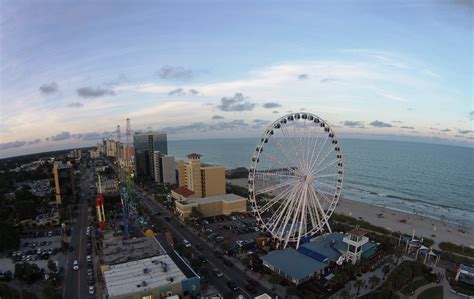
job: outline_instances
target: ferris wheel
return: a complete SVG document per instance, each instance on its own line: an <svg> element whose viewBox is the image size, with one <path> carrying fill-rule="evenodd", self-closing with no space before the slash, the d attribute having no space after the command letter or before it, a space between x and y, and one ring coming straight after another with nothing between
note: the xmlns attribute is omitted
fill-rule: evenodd
<svg viewBox="0 0 474 299"><path fill-rule="evenodd" d="M311 113L301 112L286 115L277 119L263 133L252 156L248 184L249 198L254 213L260 226L269 233L285 248L292 241L298 248L302 238L312 236L319 232L332 232L328 221L336 206L342 191L344 168L342 153L334 132L328 123L321 118Z"/></svg>

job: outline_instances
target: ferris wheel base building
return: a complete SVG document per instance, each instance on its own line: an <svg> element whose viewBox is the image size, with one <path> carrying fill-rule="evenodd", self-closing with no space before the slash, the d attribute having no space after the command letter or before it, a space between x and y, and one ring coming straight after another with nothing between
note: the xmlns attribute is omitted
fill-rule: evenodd
<svg viewBox="0 0 474 299"><path fill-rule="evenodd" d="M372 242L365 236L365 232L360 230L355 229L350 231L346 234L337 232L327 234L314 238L308 242L300 245L297 250L292 247L288 247L282 250L275 250L266 255L261 257L263 265L297 285L302 283L307 280L316 275L329 275L325 271L331 261L335 262L344 261L354 264L358 263L362 258L370 258L375 252L377 247L376 243Z"/></svg>

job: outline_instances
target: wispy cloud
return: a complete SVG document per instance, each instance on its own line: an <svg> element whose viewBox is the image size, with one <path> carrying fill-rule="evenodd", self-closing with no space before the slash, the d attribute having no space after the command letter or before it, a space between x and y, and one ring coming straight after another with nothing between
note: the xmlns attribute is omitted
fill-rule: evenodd
<svg viewBox="0 0 474 299"><path fill-rule="evenodd" d="M234 96L230 97L222 97L221 102L217 107L219 110L228 112L233 111L233 112L244 111L249 111L253 110L256 105L255 103L252 103L246 100L247 98L244 97L242 93L236 93Z"/></svg>
<svg viewBox="0 0 474 299"><path fill-rule="evenodd" d="M405 129L409 129L413 130L416 129L412 126L402 126L399 128Z"/></svg>
<svg viewBox="0 0 474 299"><path fill-rule="evenodd" d="M458 130L458 133L463 134L470 134L474 132L473 130Z"/></svg>
<svg viewBox="0 0 474 299"><path fill-rule="evenodd" d="M87 87L83 87L76 90L79 97L86 98L95 98L109 95L114 97L115 93L112 89L100 88Z"/></svg>
<svg viewBox="0 0 474 299"><path fill-rule="evenodd" d="M354 128L364 128L364 122L362 121L351 121L347 120L345 121L339 122L343 125L347 127Z"/></svg>
<svg viewBox="0 0 474 299"><path fill-rule="evenodd" d="M17 148L25 145L28 143L25 141L14 141L12 142L0 143L0 150L4 150L6 149Z"/></svg>
<svg viewBox="0 0 474 299"><path fill-rule="evenodd" d="M168 66L163 66L158 72L158 74L161 79L168 80L188 80L192 79L195 75L193 71L189 69L186 69L182 67L172 66L170 66L166 65Z"/></svg>
<svg viewBox="0 0 474 299"><path fill-rule="evenodd" d="M66 140L71 138L71 134L69 132L65 131L62 132L54 136L51 136L51 140L54 141L59 141Z"/></svg>
<svg viewBox="0 0 474 299"><path fill-rule="evenodd" d="M42 85L41 85L39 89L41 93L46 94L50 94L55 93L58 91L59 87L57 83L56 82L52 82L50 83L46 83Z"/></svg>
<svg viewBox="0 0 474 299"><path fill-rule="evenodd" d="M212 118L213 120L224 119L224 117L219 115L213 115Z"/></svg>
<svg viewBox="0 0 474 299"><path fill-rule="evenodd" d="M297 78L299 79L297 80L305 80L309 78L308 74L299 74Z"/></svg>
<svg viewBox="0 0 474 299"><path fill-rule="evenodd" d="M66 106L73 108L80 108L84 106L84 104L80 102L72 102L70 103Z"/></svg>
<svg viewBox="0 0 474 299"><path fill-rule="evenodd" d="M388 123L381 121L376 120L370 123L370 125L374 127L382 128L393 127L390 123Z"/></svg>
<svg viewBox="0 0 474 299"><path fill-rule="evenodd" d="M193 89L189 89L189 93L192 95L198 95L199 93L197 90Z"/></svg>
<svg viewBox="0 0 474 299"><path fill-rule="evenodd" d="M184 95L187 93L182 89L184 88L178 88L173 90L169 92L168 91L168 95Z"/></svg>
<svg viewBox="0 0 474 299"><path fill-rule="evenodd" d="M265 103L261 106L263 106L263 108L269 109L281 107L281 104L274 102L268 102L266 103Z"/></svg>

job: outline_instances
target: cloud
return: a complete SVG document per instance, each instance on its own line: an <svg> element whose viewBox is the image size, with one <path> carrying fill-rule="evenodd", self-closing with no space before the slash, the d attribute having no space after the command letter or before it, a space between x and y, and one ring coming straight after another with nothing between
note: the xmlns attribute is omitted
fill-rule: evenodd
<svg viewBox="0 0 474 299"><path fill-rule="evenodd" d="M68 132L64 131L54 136L51 136L51 140L54 141L59 141L66 140L71 138L71 134Z"/></svg>
<svg viewBox="0 0 474 299"><path fill-rule="evenodd" d="M445 129L440 130L443 132L450 132L451 130L447 128Z"/></svg>
<svg viewBox="0 0 474 299"><path fill-rule="evenodd" d="M25 141L14 141L12 142L0 143L0 150L10 149L13 148L17 148L23 146L28 143Z"/></svg>
<svg viewBox="0 0 474 299"><path fill-rule="evenodd" d="M459 130L458 133L463 134L469 134L474 132L473 130Z"/></svg>
<svg viewBox="0 0 474 299"><path fill-rule="evenodd" d="M411 108L407 108L408 111L413 111L415 109Z"/></svg>
<svg viewBox="0 0 474 299"><path fill-rule="evenodd" d="M37 139L32 140L27 143L29 145L37 144L41 142L41 139L37 138Z"/></svg>
<svg viewBox="0 0 474 299"><path fill-rule="evenodd" d="M186 69L182 67L167 66L163 66L158 72L158 74L161 79L168 80L187 80L192 79L195 75L192 70Z"/></svg>
<svg viewBox="0 0 474 299"><path fill-rule="evenodd" d="M55 82L48 83L46 83L42 85L41 85L39 89L41 93L46 94L50 94L54 93L58 91L58 84Z"/></svg>
<svg viewBox="0 0 474 299"><path fill-rule="evenodd" d="M115 136L116 132L110 132L106 131L101 133L99 132L88 132L75 134L75 137L82 140L99 140L105 138L110 138Z"/></svg>
<svg viewBox="0 0 474 299"><path fill-rule="evenodd" d="M66 106L69 106L67 107L76 108L80 108L84 106L84 104L80 102L72 102Z"/></svg>
<svg viewBox="0 0 474 299"><path fill-rule="evenodd" d="M254 119L253 121L253 125L250 127L254 129L259 129L268 124L269 123L271 122L267 120L258 119Z"/></svg>
<svg viewBox="0 0 474 299"><path fill-rule="evenodd" d="M394 127L389 123L384 122L376 120L370 123L370 125L374 127L382 128L387 127Z"/></svg>
<svg viewBox="0 0 474 299"><path fill-rule="evenodd" d="M256 105L255 103L248 102L242 93L234 93L236 94L232 97L223 97L221 100L221 104L217 105L217 107L219 110L228 112L233 111L250 111L254 109Z"/></svg>
<svg viewBox="0 0 474 299"><path fill-rule="evenodd" d="M336 78L332 78L328 77L329 78L322 78L320 81L320 83L328 83L340 81L340 80Z"/></svg>
<svg viewBox="0 0 474 299"><path fill-rule="evenodd" d="M393 120L390 122L395 123L404 123L401 121L397 120Z"/></svg>
<svg viewBox="0 0 474 299"><path fill-rule="evenodd" d="M402 126L399 128L405 129L409 129L413 130L416 129L412 126Z"/></svg>
<svg viewBox="0 0 474 299"><path fill-rule="evenodd" d="M169 92L168 91L168 95L184 95L187 93L182 89L184 88L178 88L176 89Z"/></svg>
<svg viewBox="0 0 474 299"><path fill-rule="evenodd" d="M268 103L264 103L262 106L267 109L269 109L281 107L281 104L274 102L266 102Z"/></svg>
<svg viewBox="0 0 474 299"><path fill-rule="evenodd" d="M347 127L356 128L364 128L364 122L362 121L352 121L347 120L345 121L340 122L340 123Z"/></svg>
<svg viewBox="0 0 474 299"><path fill-rule="evenodd" d="M214 131L231 130L239 130L248 128L250 125L242 120L234 120L230 121L222 121L215 123L208 124L203 122L197 122L186 125L174 126L170 126L161 128L161 130L169 134L176 134L193 132L197 131L202 132Z"/></svg>
<svg viewBox="0 0 474 299"><path fill-rule="evenodd" d="M276 110L271 113L276 114L280 113L278 112L280 111L276 111Z"/></svg>
<svg viewBox="0 0 474 299"><path fill-rule="evenodd" d="M306 74L299 74L298 76L298 80L305 80L309 78L310 77Z"/></svg>
<svg viewBox="0 0 474 299"><path fill-rule="evenodd" d="M474 120L474 111L472 111L468 114L470 115L470 119L473 120Z"/></svg>
<svg viewBox="0 0 474 299"><path fill-rule="evenodd" d="M50 141L50 137L46 137L45 140L45 141L49 142L47 141Z"/></svg>
<svg viewBox="0 0 474 299"><path fill-rule="evenodd" d="M85 98L93 98L105 96L110 95L112 96L116 94L115 93L114 91L110 89L100 88L87 87L84 87L77 89L77 92L78 96Z"/></svg>
<svg viewBox="0 0 474 299"><path fill-rule="evenodd" d="M225 117L218 115L213 115L212 118L214 120L222 119Z"/></svg>
<svg viewBox="0 0 474 299"><path fill-rule="evenodd" d="M197 90L193 89L189 89L189 93L192 95L198 95L199 93Z"/></svg>

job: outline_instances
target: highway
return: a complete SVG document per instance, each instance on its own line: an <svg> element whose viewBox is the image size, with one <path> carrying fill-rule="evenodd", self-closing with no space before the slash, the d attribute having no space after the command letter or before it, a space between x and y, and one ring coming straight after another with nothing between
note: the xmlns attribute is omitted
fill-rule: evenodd
<svg viewBox="0 0 474 299"><path fill-rule="evenodd" d="M92 172L81 167L81 190L78 205L78 211L76 223L73 226L70 243L74 250L68 253L66 261L63 294L63 298L73 299L76 298L95 298L89 295L89 290L87 270L86 253L87 242L86 233L86 229L89 224L88 221L88 213L89 201L91 196L89 191L90 186L89 184ZM79 260L79 270L76 271L72 269L74 260Z"/></svg>

